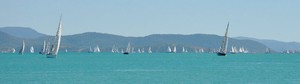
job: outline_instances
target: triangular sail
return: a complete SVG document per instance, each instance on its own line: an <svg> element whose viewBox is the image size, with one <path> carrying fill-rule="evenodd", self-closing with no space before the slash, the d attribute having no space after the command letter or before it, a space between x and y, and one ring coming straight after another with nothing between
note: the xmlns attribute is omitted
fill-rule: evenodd
<svg viewBox="0 0 300 84"><path fill-rule="evenodd" d="M23 54L25 49L25 43L23 39L22 45L20 49L19 54Z"/></svg>
<svg viewBox="0 0 300 84"><path fill-rule="evenodd" d="M126 49L127 50L125 51L129 53L131 50L131 46L129 42L128 45ZM133 49L132 48L132 50L133 50Z"/></svg>
<svg viewBox="0 0 300 84"><path fill-rule="evenodd" d="M40 54L45 54L46 52L46 41L44 40L43 44L43 48L41 49Z"/></svg>
<svg viewBox="0 0 300 84"><path fill-rule="evenodd" d="M152 53L151 47L148 48L148 53Z"/></svg>
<svg viewBox="0 0 300 84"><path fill-rule="evenodd" d="M223 41L222 42L221 47L219 51L219 53L226 55L227 50L228 40L227 33L228 35L229 22L228 22L226 30Z"/></svg>
<svg viewBox="0 0 300 84"><path fill-rule="evenodd" d="M31 46L30 51L30 53L34 53L34 48L35 47Z"/></svg>
<svg viewBox="0 0 300 84"><path fill-rule="evenodd" d="M51 49L50 53L46 56L52 58L54 57L54 59L57 55L60 47L61 37L62 24L61 23L61 15L60 18L57 32L53 43Z"/></svg>

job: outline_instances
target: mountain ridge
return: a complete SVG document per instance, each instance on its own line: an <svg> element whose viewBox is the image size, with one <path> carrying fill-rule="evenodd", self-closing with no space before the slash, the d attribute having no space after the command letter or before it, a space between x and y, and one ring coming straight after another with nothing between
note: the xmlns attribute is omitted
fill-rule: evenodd
<svg viewBox="0 0 300 84"><path fill-rule="evenodd" d="M246 40L244 39L253 40L259 42L278 52L280 52L286 50L300 50L300 43L298 42L285 42L276 40L264 39L259 39L248 37L234 37L237 39L241 39Z"/></svg>
<svg viewBox="0 0 300 84"><path fill-rule="evenodd" d="M28 27L0 27L0 31L1 31L10 35L13 36L21 38L32 39L42 37L47 36L47 35L40 33L33 29Z"/></svg>
<svg viewBox="0 0 300 84"><path fill-rule="evenodd" d="M141 37L128 37L124 36L105 33L93 32L83 32L85 33L81 33L72 35L68 35L62 36L61 50L68 49L69 51L80 52L86 52L89 48L90 47L94 47L98 45L103 51L107 52L111 51L112 46L114 45L121 49L125 49L125 48L129 42L137 49L138 48L147 48L152 47L153 51L156 52L166 52L168 46L172 46L176 45L177 46L179 51L181 50L181 47L184 47L190 51L194 51L194 49L197 49L204 48L206 52L210 51L214 51L218 50L220 45L223 38L223 36L220 36L212 34L190 34L186 35L182 34L153 34ZM50 40L54 38L55 37L44 35L46 36L42 36L33 38L22 38L13 36L9 36L9 38L1 37L0 38L0 39L4 40L8 40L8 42L4 43L5 42L0 42L0 49L3 48L10 48L14 47L17 49L16 47L20 46L22 40L26 40L27 46L34 46L37 48L36 51L40 49L44 40L51 42L53 42ZM248 49L250 51L254 53L263 53L268 46L262 43L249 39L247 39L229 38L229 43L228 50L229 48L230 50L231 46L239 47L244 47ZM9 46L4 46L6 45L11 45ZM2 33L4 32L0 32L0 34ZM5 35L9 35L11 34L7 34Z"/></svg>

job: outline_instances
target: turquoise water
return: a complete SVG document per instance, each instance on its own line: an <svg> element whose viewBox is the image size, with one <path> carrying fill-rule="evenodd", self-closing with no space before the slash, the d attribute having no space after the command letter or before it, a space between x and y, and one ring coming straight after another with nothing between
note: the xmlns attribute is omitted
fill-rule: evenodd
<svg viewBox="0 0 300 84"><path fill-rule="evenodd" d="M243 83L260 84L300 84L300 54L232 54L225 57L217 56L214 54L179 53L163 53L141 54L133 54L127 55L111 53L60 53L57 59L46 58L44 55L34 54L26 54L22 55L14 54L0 54L0 84L100 84L153 84L197 84L201 83L210 84L239 84Z"/></svg>

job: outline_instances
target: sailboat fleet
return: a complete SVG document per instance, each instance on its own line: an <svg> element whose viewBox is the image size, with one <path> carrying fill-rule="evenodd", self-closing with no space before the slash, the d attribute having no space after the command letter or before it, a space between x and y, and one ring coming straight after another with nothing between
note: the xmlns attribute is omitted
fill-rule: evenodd
<svg viewBox="0 0 300 84"><path fill-rule="evenodd" d="M227 49L228 45L228 30L230 25L229 21L228 23L225 32L224 36L219 49L218 50L216 49L194 48L194 53L202 53L207 52L207 53L211 52L213 53L217 53L218 56L226 56L229 52L230 54L245 53L249 53L248 49L244 47L231 46L231 48ZM43 45L41 51L40 49L39 54L47 55L45 56L48 58L56 58L58 54L60 48L61 38L62 25L61 16L60 17L58 27L54 39L46 41L46 40L43 41ZM114 45L112 46L111 51L113 53L121 53L125 54L136 53L153 53L152 49L151 47L145 48L141 47L135 48L130 44L130 41L125 49L120 49L118 48ZM88 50L89 53L98 53L102 51L98 45L92 48L91 45ZM174 44L171 46L167 46L167 52L170 53L177 53L177 46L174 45ZM23 54L25 51L25 42L23 39L19 52L19 54ZM180 51L178 52L185 53L192 53L187 50L192 48L189 47L187 48L183 46L179 46L182 47L182 51ZM35 51L34 47L32 46L31 46L29 51L30 53L34 53ZM266 48L265 52L266 54L270 53L270 48ZM11 48L10 51L10 52L14 53L16 51L15 48ZM286 51L283 53L290 53L290 51ZM66 50L65 48L65 52L68 52L67 48Z"/></svg>

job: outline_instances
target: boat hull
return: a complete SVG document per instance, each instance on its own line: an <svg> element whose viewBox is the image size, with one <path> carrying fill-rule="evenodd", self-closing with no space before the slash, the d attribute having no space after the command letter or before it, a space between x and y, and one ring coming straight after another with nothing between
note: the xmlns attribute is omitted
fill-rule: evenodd
<svg viewBox="0 0 300 84"><path fill-rule="evenodd" d="M226 53L222 53L218 52L217 55L220 56L226 56Z"/></svg>
<svg viewBox="0 0 300 84"><path fill-rule="evenodd" d="M56 58L57 56L58 55L53 55L49 54L45 56L48 58Z"/></svg>
<svg viewBox="0 0 300 84"><path fill-rule="evenodd" d="M130 53L126 52L122 53L125 54L126 54L126 55Z"/></svg>

